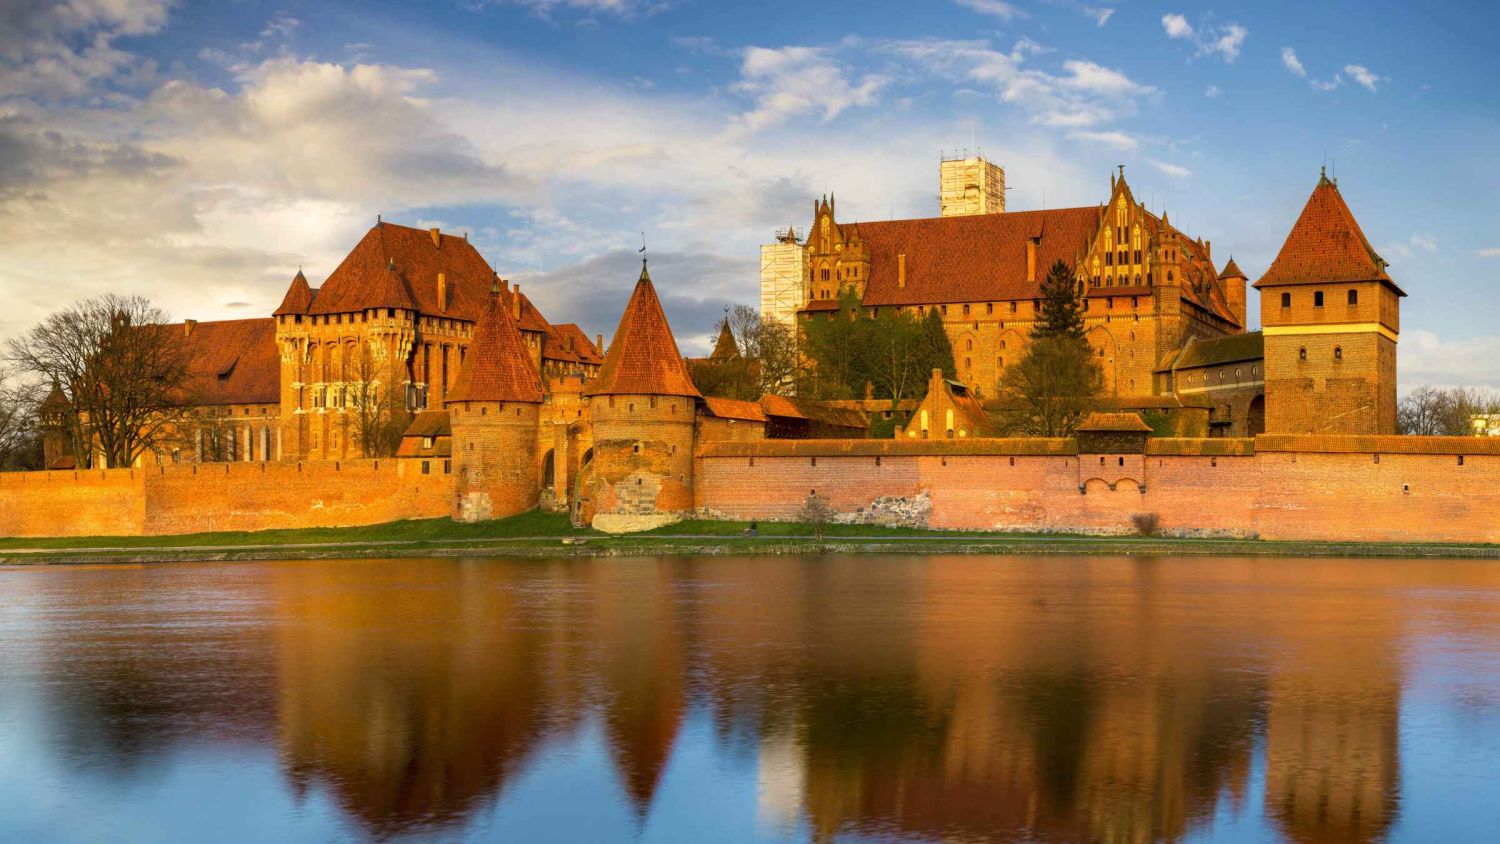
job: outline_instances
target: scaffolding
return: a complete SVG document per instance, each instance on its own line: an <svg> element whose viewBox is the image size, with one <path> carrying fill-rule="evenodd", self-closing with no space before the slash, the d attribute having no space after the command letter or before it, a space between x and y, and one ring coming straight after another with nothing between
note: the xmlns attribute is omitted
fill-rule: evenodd
<svg viewBox="0 0 1500 844"><path fill-rule="evenodd" d="M1005 212L1005 178L1003 168L978 155L959 158L943 158L940 163L940 212L943 217L1001 213Z"/></svg>
<svg viewBox="0 0 1500 844"><path fill-rule="evenodd" d="M807 268L805 247L797 242L795 230L777 232L777 242L761 246L761 313L763 318L779 321L794 328L797 311L806 303Z"/></svg>

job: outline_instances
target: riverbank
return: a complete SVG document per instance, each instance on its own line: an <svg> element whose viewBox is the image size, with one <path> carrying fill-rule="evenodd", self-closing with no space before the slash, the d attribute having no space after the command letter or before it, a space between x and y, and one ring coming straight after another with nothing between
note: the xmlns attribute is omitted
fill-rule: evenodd
<svg viewBox="0 0 1500 844"><path fill-rule="evenodd" d="M1254 539L1105 536L921 530L864 525L826 525L822 541L815 541L811 525L795 523L760 523L752 537L745 522L692 520L637 534L613 535L571 526L564 515L536 512L474 525L443 519L408 520L361 527L141 537L0 538L0 565L80 564L349 558L518 556L527 557L753 554L1053 554L1271 556L1309 556L1500 559L1500 545L1264 541Z"/></svg>

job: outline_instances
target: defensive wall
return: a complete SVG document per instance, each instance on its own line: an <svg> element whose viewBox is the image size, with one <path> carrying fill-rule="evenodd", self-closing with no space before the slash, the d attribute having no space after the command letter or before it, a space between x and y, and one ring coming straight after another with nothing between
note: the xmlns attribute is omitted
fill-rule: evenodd
<svg viewBox="0 0 1500 844"><path fill-rule="evenodd" d="M925 498L927 526L936 528L1131 534L1135 514L1156 514L1162 531L1171 534L1236 536L1286 540L1500 542L1500 439L1431 437L1262 435L1253 439L1149 439L1142 454L1081 454L1071 439L886 440L718 442L702 444L698 453L697 506L736 519L787 520L795 518L812 490L842 514L870 513L877 498Z"/></svg>
<svg viewBox="0 0 1500 844"><path fill-rule="evenodd" d="M190 464L127 469L0 473L0 536L156 535L210 531L248 531L285 528L352 526L449 514L453 485L442 460L382 459L372 460Z"/></svg>

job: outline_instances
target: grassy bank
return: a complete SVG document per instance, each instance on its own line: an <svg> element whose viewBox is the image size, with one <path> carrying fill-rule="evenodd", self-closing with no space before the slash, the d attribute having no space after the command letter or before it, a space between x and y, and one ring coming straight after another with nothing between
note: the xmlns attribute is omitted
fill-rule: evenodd
<svg viewBox="0 0 1500 844"><path fill-rule="evenodd" d="M757 524L757 536L747 535L745 522L689 520L638 534L613 535L572 527L564 514L534 512L473 525L457 523L445 518L401 521L360 527L211 533L145 537L0 538L0 564L450 556L608 556L678 554L941 553L1040 554L1219 555L1500 558L1500 545L1405 543L1286 542L1262 540L1006 533L971 531L939 531L862 525L827 525L821 542L814 541L810 524L773 522Z"/></svg>

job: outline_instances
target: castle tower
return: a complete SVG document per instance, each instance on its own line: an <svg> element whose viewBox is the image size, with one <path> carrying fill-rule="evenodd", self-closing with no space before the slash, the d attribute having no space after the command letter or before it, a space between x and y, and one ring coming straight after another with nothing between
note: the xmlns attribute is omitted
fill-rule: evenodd
<svg viewBox="0 0 1500 844"><path fill-rule="evenodd" d="M1272 264L1254 287L1260 291L1265 348L1266 432L1277 433L1394 434L1396 429L1396 347L1399 330L1399 299L1406 295L1386 273L1387 264L1369 243L1333 181L1322 176Z"/></svg>
<svg viewBox="0 0 1500 844"><path fill-rule="evenodd" d="M1005 178L1003 168L979 155L957 159L943 159L940 163L940 213L942 217L998 213L1005 212Z"/></svg>
<svg viewBox="0 0 1500 844"><path fill-rule="evenodd" d="M1247 279L1231 256L1229 260L1218 277L1224 289L1226 300L1230 310L1238 320L1241 326L1247 326L1247 308L1246 285Z"/></svg>
<svg viewBox="0 0 1500 844"><path fill-rule="evenodd" d="M694 507L693 450L696 412L701 395L690 378L643 260L643 269L616 331L599 375L585 389L593 431L594 453L580 517L591 521L595 515L648 516L689 511Z"/></svg>
<svg viewBox="0 0 1500 844"><path fill-rule="evenodd" d="M279 435L280 457L296 460L307 452L308 421L305 410L304 393L308 388L306 375L310 362L308 313L316 295L299 267L281 304L272 314L277 323L276 335L281 364L280 391L280 406L283 410Z"/></svg>
<svg viewBox="0 0 1500 844"><path fill-rule="evenodd" d="M71 403L60 387L55 379L50 392L39 408L39 417L43 448L43 469L70 468L72 453L68 428L68 417L72 409Z"/></svg>
<svg viewBox="0 0 1500 844"><path fill-rule="evenodd" d="M761 245L761 268L760 272L761 298L760 307L763 318L780 322L789 327L794 325L797 312L807 302L809 274L807 262L807 249L798 240L795 228L790 226L777 234L775 243Z"/></svg>
<svg viewBox="0 0 1500 844"><path fill-rule="evenodd" d="M536 508L540 494L538 457L539 409L544 397L541 380L497 280L491 288L491 301L477 325L474 338L446 404L451 419L455 498L452 517L459 521L471 522L508 516Z"/></svg>

